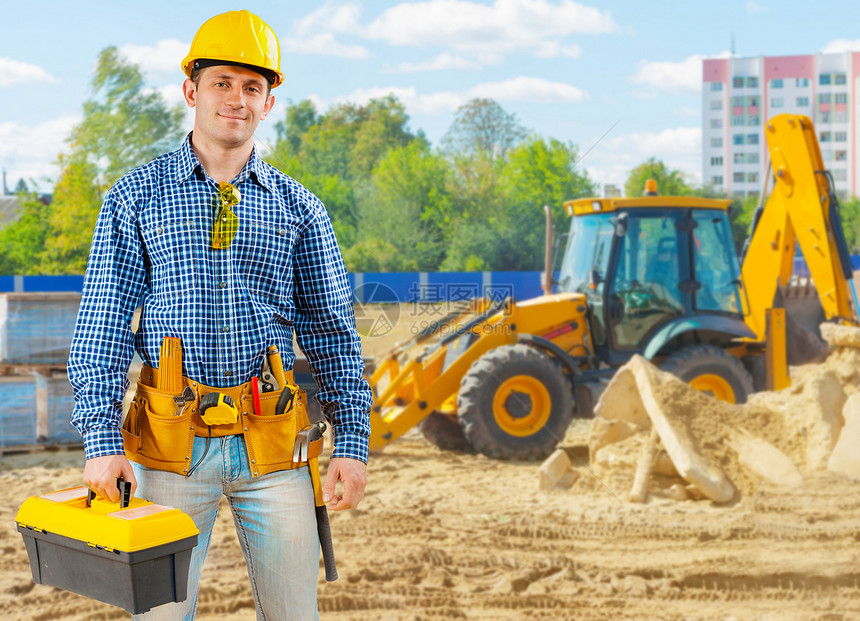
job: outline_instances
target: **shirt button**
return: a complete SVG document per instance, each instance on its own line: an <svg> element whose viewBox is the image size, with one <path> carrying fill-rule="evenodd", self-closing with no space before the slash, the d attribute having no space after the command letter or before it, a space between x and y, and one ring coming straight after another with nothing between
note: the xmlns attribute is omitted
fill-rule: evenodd
<svg viewBox="0 0 860 621"><path fill-rule="evenodd" d="M232 372L233 371L225 371L223 375L225 376L223 377L230 377L233 375Z"/></svg>
<svg viewBox="0 0 860 621"><path fill-rule="evenodd" d="M286 230L284 229L279 229L278 232L279 235L284 236L286 235Z"/></svg>
<svg viewBox="0 0 860 621"><path fill-rule="evenodd" d="M227 283L226 281L223 281L219 282L219 287L222 288L222 289L227 287Z"/></svg>
<svg viewBox="0 0 860 621"><path fill-rule="evenodd" d="M221 331L226 333L227 332L229 331L229 327L225 325L226 326L222 326Z"/></svg>
<svg viewBox="0 0 860 621"><path fill-rule="evenodd" d="M157 233L159 234L163 233L163 228L159 227L158 229L157 227Z"/></svg>

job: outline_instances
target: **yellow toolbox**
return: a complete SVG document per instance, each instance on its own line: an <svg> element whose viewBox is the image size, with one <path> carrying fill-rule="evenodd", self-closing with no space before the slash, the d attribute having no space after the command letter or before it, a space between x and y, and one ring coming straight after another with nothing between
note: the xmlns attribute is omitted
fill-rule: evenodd
<svg viewBox="0 0 860 621"><path fill-rule="evenodd" d="M187 583L191 552L197 543L198 530L190 517L175 508L155 504L139 498L128 500L130 485L125 491L119 504L93 497L86 486L81 486L27 498L16 515L17 527L25 542L34 582L64 589L119 607L137 615L163 603L183 601L187 596Z"/></svg>

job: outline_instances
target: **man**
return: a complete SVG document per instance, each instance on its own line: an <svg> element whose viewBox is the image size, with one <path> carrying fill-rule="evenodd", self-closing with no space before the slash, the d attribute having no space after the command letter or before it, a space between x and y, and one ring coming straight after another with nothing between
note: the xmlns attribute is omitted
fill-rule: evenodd
<svg viewBox="0 0 860 621"><path fill-rule="evenodd" d="M72 421L84 438L86 461L83 480L97 495L118 501L117 478L122 476L143 499L180 508L193 517L201 533L189 569L188 600L155 608L139 619L194 619L202 566L222 493L229 501L248 569L259 619L317 619L316 592L319 552L310 468L292 466L290 458L297 425L305 416L300 392L287 414L274 418L277 394L252 395L252 378L271 371L279 390L292 387L293 329L320 386L317 398L333 427L334 447L322 492L329 510L354 509L364 494L371 394L365 379L346 272L329 219L320 201L297 182L261 161L254 148L254 131L275 104L270 91L281 83L279 42L268 24L246 10L214 16L200 28L182 65L185 101L195 112L194 129L180 148L126 174L107 194L97 221L69 363L69 374L76 400ZM145 364L136 396L121 430L121 409L128 368L135 349ZM160 352L167 336L181 345L181 386L163 390L169 371ZM233 416L230 422L203 417L204 393L232 395ZM138 333L131 333L132 314L142 302ZM192 389L192 402L182 402L181 388ZM266 354L271 345L283 354L284 372L278 355ZM336 481L342 481L343 494L335 494Z"/></svg>

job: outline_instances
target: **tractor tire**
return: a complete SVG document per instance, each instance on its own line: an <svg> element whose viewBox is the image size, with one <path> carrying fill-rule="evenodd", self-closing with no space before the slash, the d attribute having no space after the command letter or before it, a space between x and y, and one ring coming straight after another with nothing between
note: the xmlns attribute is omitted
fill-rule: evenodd
<svg viewBox="0 0 860 621"><path fill-rule="evenodd" d="M455 417L435 411L420 422L418 426L419 430L428 442L443 450L473 452L472 446L466 438L458 421Z"/></svg>
<svg viewBox="0 0 860 621"><path fill-rule="evenodd" d="M659 366L662 370L673 374L700 391L708 393L720 400L736 404L744 403L754 390L753 379L740 360L719 347L711 345L696 345L682 348L665 359Z"/></svg>
<svg viewBox="0 0 860 621"><path fill-rule="evenodd" d="M543 353L529 346L518 344L499 347L487 353L474 362L462 379L458 399L458 417L465 437L475 450L491 458L513 460L539 460L549 455L563 438L573 417L573 392L571 382L560 365Z"/></svg>

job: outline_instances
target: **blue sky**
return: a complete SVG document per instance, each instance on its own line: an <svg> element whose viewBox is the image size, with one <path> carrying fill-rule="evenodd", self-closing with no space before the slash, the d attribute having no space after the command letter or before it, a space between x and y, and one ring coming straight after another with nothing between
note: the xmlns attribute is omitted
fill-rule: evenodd
<svg viewBox="0 0 860 621"><path fill-rule="evenodd" d="M20 177L39 180L42 189L49 189L58 172L55 162L91 91L89 85L96 56L102 48L114 44L145 70L148 83L172 102L180 102L182 75L178 66L197 28L212 15L245 7L268 21L281 39L284 85L275 90L276 108L257 132L262 147L274 141L274 122L284 116L287 102L311 98L321 111L341 101L363 102L392 92L406 104L412 131L423 130L435 145L451 124L457 107L473 97L492 97L532 132L577 144L584 155L581 164L597 183L623 183L628 171L652 155L686 172L696 184L701 178L701 57L726 56L734 45L738 56L806 54L860 48L858 4L847 0L815 3L771 0L711 2L673 1L654 3L627 1L581 3L564 0L472 0L281 2L180 2L175 0L59 2L1 0L3 35L0 39L0 165L7 170L10 186Z"/></svg>

